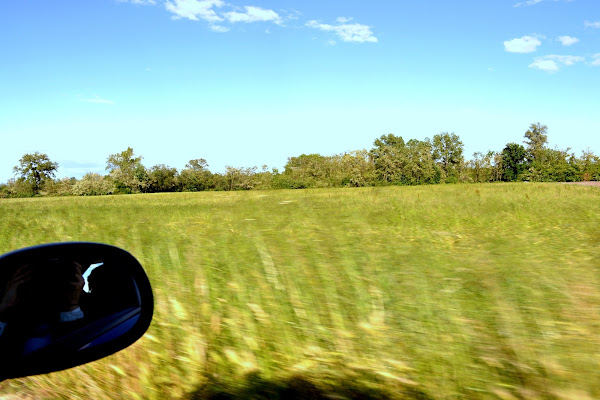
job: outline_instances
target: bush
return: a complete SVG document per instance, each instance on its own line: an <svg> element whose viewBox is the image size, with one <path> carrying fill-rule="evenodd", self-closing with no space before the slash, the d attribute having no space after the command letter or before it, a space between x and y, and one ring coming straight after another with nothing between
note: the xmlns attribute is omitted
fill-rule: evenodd
<svg viewBox="0 0 600 400"><path fill-rule="evenodd" d="M34 186L30 183L21 178L19 179L10 179L4 187L3 189L4 197L22 198L29 197L33 197L35 193Z"/></svg>
<svg viewBox="0 0 600 400"><path fill-rule="evenodd" d="M76 182L72 189L72 194L82 196L105 195L117 193L117 189L110 178L102 176L96 173L88 173L80 180ZM126 186L121 189L126 189L130 191Z"/></svg>
<svg viewBox="0 0 600 400"><path fill-rule="evenodd" d="M72 177L73 178L63 178L59 180L49 181L44 184L43 189L43 194L53 196L67 196L72 194L73 187L77 182L76 178Z"/></svg>

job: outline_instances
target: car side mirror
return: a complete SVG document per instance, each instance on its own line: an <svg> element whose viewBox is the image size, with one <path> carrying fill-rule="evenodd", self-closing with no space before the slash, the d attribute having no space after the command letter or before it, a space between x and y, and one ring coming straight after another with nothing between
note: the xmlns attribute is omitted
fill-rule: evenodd
<svg viewBox="0 0 600 400"><path fill-rule="evenodd" d="M152 319L154 304L150 283L140 263L129 253L119 248L104 244L76 242L49 244L27 248L8 253L0 257L0 371L0 380L47 373L67 369L105 357L131 345L145 333Z"/></svg>

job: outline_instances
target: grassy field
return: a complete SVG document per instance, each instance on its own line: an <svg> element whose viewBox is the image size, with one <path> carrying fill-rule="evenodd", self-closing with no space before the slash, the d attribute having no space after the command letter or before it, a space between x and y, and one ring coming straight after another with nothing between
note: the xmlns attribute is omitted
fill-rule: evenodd
<svg viewBox="0 0 600 400"><path fill-rule="evenodd" d="M46 242L85 240L109 243L129 250L147 270L156 296L155 318L147 334L132 347L106 359L63 372L0 383L0 398L16 392L25 398L163 399L172 398L289 398L291 393L303 398L459 399L592 399L600 397L600 189L567 185L525 183L317 190L185 193L78 198L13 199L0 201L0 252Z"/></svg>

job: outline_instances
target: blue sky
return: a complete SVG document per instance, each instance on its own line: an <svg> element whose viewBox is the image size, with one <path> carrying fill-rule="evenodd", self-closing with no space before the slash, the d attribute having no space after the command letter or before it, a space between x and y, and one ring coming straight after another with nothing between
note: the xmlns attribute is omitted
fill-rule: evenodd
<svg viewBox="0 0 600 400"><path fill-rule="evenodd" d="M447 0L391 1L205 0L25 0L0 2L0 183L12 177L12 168L23 154L38 150L60 164L56 177L81 176L87 172L104 173L106 158L131 146L148 168L160 162L181 170L190 159L205 158L213 171L222 171L226 165L283 167L288 157L306 153L334 154L371 147L374 139L387 132L418 140L446 131L460 135L468 158L474 151L501 150L507 142L521 142L530 123L548 124L550 147L570 148L578 154L588 147L600 154L600 3L596 0Z"/></svg>

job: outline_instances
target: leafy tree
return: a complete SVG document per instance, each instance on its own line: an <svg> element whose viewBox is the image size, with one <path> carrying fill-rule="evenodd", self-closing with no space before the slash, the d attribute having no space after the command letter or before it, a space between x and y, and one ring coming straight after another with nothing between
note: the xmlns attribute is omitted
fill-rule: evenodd
<svg viewBox="0 0 600 400"><path fill-rule="evenodd" d="M391 134L383 135L375 140L373 144L375 147L369 151L373 162L378 180L383 183L400 184L403 180L403 170L407 161L407 150L404 138Z"/></svg>
<svg viewBox="0 0 600 400"><path fill-rule="evenodd" d="M447 182L456 182L459 180L462 167L464 163L463 152L463 144L457 135L453 133L444 132L434 136L432 141L433 151L433 157L443 170L444 174L444 180Z"/></svg>
<svg viewBox="0 0 600 400"><path fill-rule="evenodd" d="M532 162L541 162L543 157L543 151L548 141L547 136L548 127L545 125L541 125L538 121L538 123L530 125L529 129L525 132L524 137L527 139L523 142L527 145L527 149L529 152L529 156Z"/></svg>
<svg viewBox="0 0 600 400"><path fill-rule="evenodd" d="M405 165L405 169L403 173L405 177L405 182L411 184L428 184L439 183L441 178L441 169L437 166L433 156L432 144L429 137L422 141L414 139L409 140L406 145L408 161Z"/></svg>
<svg viewBox="0 0 600 400"><path fill-rule="evenodd" d="M44 194L48 195L57 196L65 196L72 195L72 190L77 181L75 177L65 177L61 179L49 180L45 183L44 188Z"/></svg>
<svg viewBox="0 0 600 400"><path fill-rule="evenodd" d="M583 177L580 169L580 165L576 158L573 154L569 154L569 149L564 150L544 148L539 151L539 159L531 165L528 171L523 175L528 179L534 181L559 182L565 182L580 181Z"/></svg>
<svg viewBox="0 0 600 400"><path fill-rule="evenodd" d="M150 171L148 182L149 180L148 191L151 192L168 192L177 191L178 187L178 173L176 168L172 168L167 166L163 164L155 165Z"/></svg>
<svg viewBox="0 0 600 400"><path fill-rule="evenodd" d="M582 175L582 179L586 181L595 180L600 180L600 157L596 156L593 151L588 148L587 150L583 151L580 159L578 159L579 167Z"/></svg>
<svg viewBox="0 0 600 400"><path fill-rule="evenodd" d="M502 181L503 177L504 166L503 161L503 153L501 152L494 152L493 156L492 165L492 181Z"/></svg>
<svg viewBox="0 0 600 400"><path fill-rule="evenodd" d="M208 164L206 160L204 159L194 159L189 161L186 165L186 169L193 170L193 171L202 172L207 170L208 168Z"/></svg>
<svg viewBox="0 0 600 400"><path fill-rule="evenodd" d="M229 166L226 166L226 173L222 177L222 182L221 189L230 191L237 190L248 190L252 189L256 186L255 177L257 167L245 168L237 168Z"/></svg>
<svg viewBox="0 0 600 400"><path fill-rule="evenodd" d="M31 185L32 193L37 195L45 183L53 178L58 167L58 163L52 162L46 154L36 152L32 154L26 154L19 160L19 164L13 168L14 173L19 176L20 180Z"/></svg>
<svg viewBox="0 0 600 400"><path fill-rule="evenodd" d="M515 181L519 179L525 170L526 166L525 160L527 152L522 145L515 143L508 143L502 152L502 181Z"/></svg>
<svg viewBox="0 0 600 400"><path fill-rule="evenodd" d="M97 173L87 173L83 178L75 183L72 189L72 194L80 196L106 195L111 194L115 191L115 184L109 176L103 176Z"/></svg>
<svg viewBox="0 0 600 400"><path fill-rule="evenodd" d="M471 159L468 164L471 170L473 182L488 182L493 180L493 172L492 161L494 158L495 152L489 150L486 155L480 152L474 152L472 161Z"/></svg>
<svg viewBox="0 0 600 400"><path fill-rule="evenodd" d="M375 168L377 177L382 183L403 184L411 185L422 184L439 183L441 178L441 170L436 164L434 158L432 142L427 138L422 141L412 139L406 142L400 137L390 134L382 136L374 142L375 147L370 152Z"/></svg>
<svg viewBox="0 0 600 400"><path fill-rule="evenodd" d="M335 186L336 176L339 171L339 163L335 156L323 156L319 154L303 154L296 157L289 157L285 167L284 173L302 187L316 187Z"/></svg>
<svg viewBox="0 0 600 400"><path fill-rule="evenodd" d="M375 167L371 157L367 150L358 150L339 155L340 169L342 176L341 186L346 186L359 187L372 185L375 179Z"/></svg>
<svg viewBox="0 0 600 400"><path fill-rule="evenodd" d="M215 187L214 183L213 174L208 169L208 164L205 159L195 159L189 161L179 175L179 180L182 190L189 191L200 191L212 189Z"/></svg>
<svg viewBox="0 0 600 400"><path fill-rule="evenodd" d="M114 179L117 190L116 192L125 193L139 191L147 180L147 174L141 163L142 157L135 157L133 149L129 146L125 151L110 155L107 159L107 164L106 169Z"/></svg>
<svg viewBox="0 0 600 400"><path fill-rule="evenodd" d="M20 178L21 179L9 179L6 185L3 189L3 197L16 197L14 198L30 197L34 195L33 189L33 185Z"/></svg>
<svg viewBox="0 0 600 400"><path fill-rule="evenodd" d="M269 170L268 166L265 164L261 166L261 171L254 174L255 189L273 189L273 183L274 177L278 172L276 168Z"/></svg>

